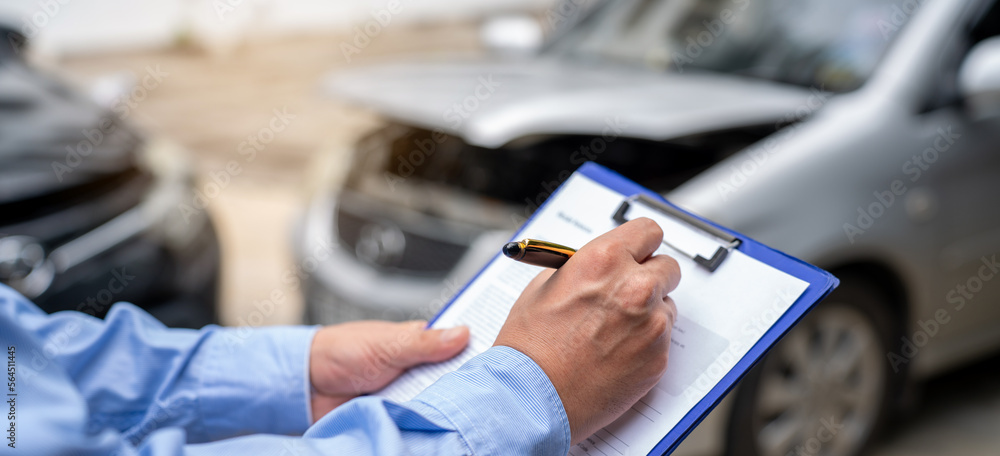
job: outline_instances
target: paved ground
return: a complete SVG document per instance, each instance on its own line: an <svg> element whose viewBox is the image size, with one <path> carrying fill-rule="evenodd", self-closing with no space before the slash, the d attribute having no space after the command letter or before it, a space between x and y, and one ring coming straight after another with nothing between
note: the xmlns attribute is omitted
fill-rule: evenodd
<svg viewBox="0 0 1000 456"><path fill-rule="evenodd" d="M300 298L281 284L279 275L290 266L290 225L307 200L310 163L326 154L336 154L360 131L372 124L372 116L325 99L318 91L318 81L325 72L347 65L337 48L343 36L319 36L249 44L225 56L181 49L133 55L87 57L58 63L59 68L84 85L99 76L125 70L142 76L147 67L156 66L170 74L134 109L135 118L148 129L177 141L190 150L203 182L230 160L238 160L245 170L209 204L221 236L225 266L221 310L224 324L244 324L256 301L266 299L276 288L293 297L290 303L268 318L267 324L298 323L301 312ZM964 455L1000 455L1000 357L927 384L920 407L889 442L874 453L881 456ZM475 51L475 33L471 27L452 26L387 32L374 38L371 45L353 59L351 65L395 55L444 50ZM236 151L241 140L267 126L275 109L286 110L297 117L250 163Z"/></svg>

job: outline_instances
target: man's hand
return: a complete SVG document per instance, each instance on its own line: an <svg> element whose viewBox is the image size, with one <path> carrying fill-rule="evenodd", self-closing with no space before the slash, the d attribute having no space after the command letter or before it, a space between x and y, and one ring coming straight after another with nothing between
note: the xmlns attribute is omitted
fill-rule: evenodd
<svg viewBox="0 0 1000 456"><path fill-rule="evenodd" d="M362 321L324 327L317 332L312 343L310 357L310 378L313 389L311 405L314 421L318 419L341 404L361 394L377 391L399 376L405 369L421 363L443 361L460 353L468 343L469 331L467 327L458 327L445 330L425 330L426 321L395 323L379 321Z"/></svg>
<svg viewBox="0 0 1000 456"><path fill-rule="evenodd" d="M562 400L570 424L573 443L577 443L621 415L656 384L666 369L671 329L676 315L675 303L666 295L678 286L680 271L675 259L663 255L651 256L661 243L663 232L651 219L640 218L629 222L597 238L583 247L560 269L543 271L529 284L515 304L495 343L516 349L533 359L547 374Z"/></svg>

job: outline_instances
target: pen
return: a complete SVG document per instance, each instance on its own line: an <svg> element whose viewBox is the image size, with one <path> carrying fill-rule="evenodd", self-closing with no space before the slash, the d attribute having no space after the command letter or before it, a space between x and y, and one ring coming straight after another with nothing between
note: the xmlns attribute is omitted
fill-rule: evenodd
<svg viewBox="0 0 1000 456"><path fill-rule="evenodd" d="M509 242L503 246L502 251L504 255L514 260L533 265L550 268L558 268L564 264L576 251L575 249L555 243L531 239L526 239L516 242Z"/></svg>

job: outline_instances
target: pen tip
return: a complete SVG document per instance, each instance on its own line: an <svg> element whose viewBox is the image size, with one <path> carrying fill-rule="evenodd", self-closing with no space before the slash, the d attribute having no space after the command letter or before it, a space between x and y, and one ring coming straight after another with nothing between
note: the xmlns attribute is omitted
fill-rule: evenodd
<svg viewBox="0 0 1000 456"><path fill-rule="evenodd" d="M521 251L521 245L517 242L509 242L503 246L502 251L504 255L511 258L515 258L519 255Z"/></svg>

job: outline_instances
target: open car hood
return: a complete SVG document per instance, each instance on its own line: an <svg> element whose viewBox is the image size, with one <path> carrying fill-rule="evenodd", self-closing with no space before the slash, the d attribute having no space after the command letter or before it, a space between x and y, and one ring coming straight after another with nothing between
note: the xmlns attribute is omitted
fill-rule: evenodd
<svg viewBox="0 0 1000 456"><path fill-rule="evenodd" d="M534 58L521 60L474 60L437 63L400 63L384 64L334 73L325 82L327 91L337 97L377 111L388 118L431 129L437 128L461 137L471 144L487 147L499 147L514 139L533 135L609 133L652 140L664 140L698 133L751 125L764 125L790 119L799 110L806 108L814 92L804 88L733 76L708 73L659 73L641 69L608 65L599 67L565 60Z"/></svg>

